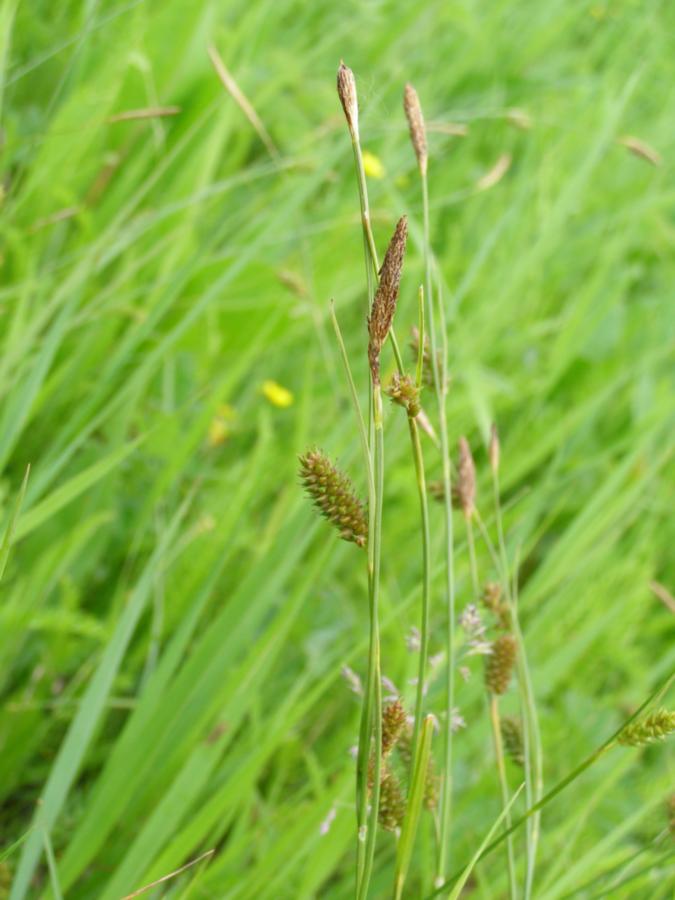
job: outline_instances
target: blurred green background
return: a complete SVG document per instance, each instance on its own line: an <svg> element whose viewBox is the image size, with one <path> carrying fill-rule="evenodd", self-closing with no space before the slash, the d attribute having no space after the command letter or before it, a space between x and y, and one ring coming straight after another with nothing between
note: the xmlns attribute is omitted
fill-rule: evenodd
<svg viewBox="0 0 675 900"><path fill-rule="evenodd" d="M673 477L675 8L669 2L351 2L135 0L129 3L7 0L0 6L2 177L0 296L0 451L2 512L9 524L28 462L31 472L2 584L0 607L0 897L119 898L214 847L214 856L145 896L212 898L351 897L354 859L353 761L359 706L339 672L345 663L364 675L368 614L362 557L315 518L296 481L297 453L316 443L352 472L361 489L358 439L328 315L333 296L358 381L365 386L363 257L351 148L335 91L336 66L343 57L358 77L363 147L375 156L369 186L376 239L381 254L399 215L409 215L411 235L396 326L402 343L416 319L416 288L422 276L420 191L401 107L404 82L416 84L430 125L431 226L449 323L451 443L466 433L480 467L479 505L491 522L485 445L491 420L499 422L510 557L520 561L521 611L543 729L546 785L551 786L607 737L675 665ZM615 750L546 811L535 897L671 897L675 879L674 844L662 841L675 766L672 749ZM387 409L382 667L409 701L416 664L404 639L419 617L420 556L417 503L402 414ZM457 701L468 726L457 737L457 795L452 864L466 863L500 808L478 660ZM428 821L418 843L408 896L423 897L431 891L433 845ZM497 852L477 868L471 896L505 897L504 861ZM442 650L441 516L432 508L436 577L431 653ZM385 833L379 840L372 896L389 897L395 840ZM262 129L222 85L207 54L212 44L256 112ZM459 607L471 596L464 536L457 517ZM637 137L661 156L656 166L620 142ZM429 478L439 477L438 454L426 444ZM168 114L139 119L127 113L160 106ZM430 708L441 710L440 679L430 690ZM495 577L481 549L481 574Z"/></svg>

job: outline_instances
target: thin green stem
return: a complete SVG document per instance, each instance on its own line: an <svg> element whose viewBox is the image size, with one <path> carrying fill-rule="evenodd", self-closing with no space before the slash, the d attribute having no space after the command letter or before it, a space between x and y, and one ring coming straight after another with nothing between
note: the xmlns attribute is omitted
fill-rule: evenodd
<svg viewBox="0 0 675 900"><path fill-rule="evenodd" d="M472 586L473 597L477 600L479 593L479 583L474 535L473 528L472 515L465 516L467 537L467 543L469 555Z"/></svg>
<svg viewBox="0 0 675 900"><path fill-rule="evenodd" d="M494 850L510 835L518 829L534 815L541 810L596 762L609 750L616 746L619 737L628 726L639 718L648 707L658 702L666 693L675 679L674 670L663 683L657 688L619 728L612 733L608 739L587 757L537 802L531 807L496 839L484 848L478 859L482 859ZM434 890L426 899L430 900L439 896L447 890L449 885L461 875L461 870L454 873Z"/></svg>
<svg viewBox="0 0 675 900"><path fill-rule="evenodd" d="M502 809L506 811L504 815L504 825L506 832L511 827L511 818L509 808L510 800L505 766L497 696L489 692L488 697L488 704L492 734L502 800ZM473 594L477 599L479 591L479 583L473 524L473 515L465 516ZM514 849L512 840L510 836L507 840L507 861L508 867L509 889L511 900L515 900L517 894Z"/></svg>
<svg viewBox="0 0 675 900"><path fill-rule="evenodd" d="M512 824L510 812L510 798L505 766L497 696L491 693L488 698L490 717L495 754L499 778L502 801L502 808L504 812L504 823L505 831L508 832ZM512 837L510 834L506 839L507 856L509 883L509 889L511 900L515 900L517 896L517 891L515 861Z"/></svg>
<svg viewBox="0 0 675 900"><path fill-rule="evenodd" d="M418 675L414 716L411 764L411 778L422 723L429 638L431 577L430 531L429 524L428 501L422 451L418 427L415 419L409 417L408 421L413 451L422 525L423 569L422 602L420 629L420 641Z"/></svg>
<svg viewBox="0 0 675 900"><path fill-rule="evenodd" d="M371 707L370 717L364 711L365 730L363 724L359 752L362 756L362 747L366 747L365 758L366 798L368 781L371 782L371 806L365 833L365 849L362 874L357 884L357 900L365 900L368 895L368 890L373 864L377 832L380 791L380 778L382 743L382 710L380 652L378 612L380 577L382 508L384 472L384 450L381 388L379 384L374 384L372 392L374 420L374 458L375 504L369 532L369 565L372 561L370 589L371 640L369 658L369 682L366 695L366 705ZM371 730L375 732L372 752L372 771L369 765L370 736ZM365 822L359 821L359 845L363 842L363 826ZM366 742L362 741L366 731Z"/></svg>
<svg viewBox="0 0 675 900"><path fill-rule="evenodd" d="M439 368L432 284L428 183L426 169L420 169L423 203L423 223L427 317L432 372L438 408L444 501L443 507L444 513L445 542L444 546L446 602L447 617L446 624L446 651L447 655L446 684L444 771L440 803L440 831L437 880L442 882L449 862L450 836L452 809L453 763L453 743L452 716L454 705L455 675L455 604L454 543L451 492L451 474L446 410L448 353L446 320L440 291L436 305L441 334L441 364Z"/></svg>
<svg viewBox="0 0 675 900"><path fill-rule="evenodd" d="M540 801L543 795L543 756L540 731L532 681L527 658L525 644L519 621L516 580L512 589L510 584L508 558L505 543L498 468L492 467L492 473L495 513L501 569L501 577L509 606L512 628L517 644L516 666L523 725L524 761L526 800L528 808ZM532 893L541 816L538 811L527 824L526 837L526 870L524 892L524 900L530 900Z"/></svg>

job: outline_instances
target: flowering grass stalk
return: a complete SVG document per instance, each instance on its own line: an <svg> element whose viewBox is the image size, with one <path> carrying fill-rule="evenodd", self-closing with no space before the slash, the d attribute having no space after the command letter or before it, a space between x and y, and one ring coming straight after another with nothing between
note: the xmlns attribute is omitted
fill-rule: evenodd
<svg viewBox="0 0 675 900"><path fill-rule="evenodd" d="M501 452L497 427L493 423L489 449L501 576L507 602L511 627L516 640L518 650L516 660L518 686L523 724L523 748L525 783L525 795L527 806L531 807L540 801L543 795L543 756L539 724L531 676L528 663L525 644L519 622L517 584L511 589L508 559L504 534L499 474ZM524 890L524 900L531 900L541 819L541 814L538 810L527 823L526 836L526 868Z"/></svg>
<svg viewBox="0 0 675 900"><path fill-rule="evenodd" d="M506 692L510 682L517 652L517 645L514 636L508 633L502 635L492 643L491 654L486 658L485 673L489 716L502 801L502 817L506 834L511 826L510 798L505 765L498 701L498 697ZM476 513L476 480L475 465L469 444L465 437L461 437L459 443L459 456L457 486L457 495L465 520L473 596L478 600L479 582L473 525L473 520ZM515 858L512 837L507 836L506 847L509 888L509 895L512 900L517 896Z"/></svg>
<svg viewBox="0 0 675 900"><path fill-rule="evenodd" d="M437 880L442 881L448 862L452 800L452 749L453 733L451 725L454 706L455 674L455 614L454 541L453 532L451 474L446 410L448 355L446 318L439 291L435 306L432 282L428 179L428 150L424 118L418 96L412 85L407 85L404 94L404 109L421 180L423 207L423 232L427 331L429 336L431 369L438 413L442 474L445 540L444 545L446 609L446 653L447 657L444 744L444 774L441 792ZM436 330L437 318L441 335L440 362Z"/></svg>
<svg viewBox="0 0 675 900"><path fill-rule="evenodd" d="M430 598L430 540L426 484L423 455L416 418L420 411L418 400L403 398L408 414L408 424L420 506L423 566L422 603L418 676L414 715L412 760L414 765L422 720L427 660ZM345 114L353 148L362 222L368 296L369 329L373 315L382 311L376 308L377 293L373 297L375 280L379 278L379 286L388 274L386 257L381 271L371 223L366 177L360 140L356 83L352 71L341 62L338 72L338 93ZM359 773L357 796L359 839L357 851L357 884L360 892L364 882L366 892L374 849L377 808L375 791L379 791L379 777L375 779L371 817L372 826L368 829L365 848L362 841L364 808L363 766L367 764L366 746L373 721L376 729L381 702L369 696L373 688L368 678L359 749ZM374 459L375 485L375 510L379 498L381 523L381 500L382 470L378 471L378 457L383 465L382 401L379 379L379 355L384 338L378 343L371 334L369 348L372 388L369 405L368 437ZM398 372L394 387L398 395L391 398L401 403L401 380L406 378L403 361L393 326L393 313L384 332L390 339ZM377 627L377 602L379 590L379 556L373 559L372 578L377 580L371 599L371 635ZM369 658L379 654L379 645L372 645ZM373 540L378 543L377 524L374 520ZM374 755L379 766L376 734ZM418 378L416 386L418 395L420 386ZM400 220L396 234L402 228ZM423 315L419 324L423 330ZM418 360L418 374L421 368Z"/></svg>

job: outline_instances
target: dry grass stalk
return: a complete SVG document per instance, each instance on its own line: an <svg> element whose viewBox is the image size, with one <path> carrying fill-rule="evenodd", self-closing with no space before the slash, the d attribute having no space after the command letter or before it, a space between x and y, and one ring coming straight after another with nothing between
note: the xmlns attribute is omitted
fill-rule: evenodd
<svg viewBox="0 0 675 900"><path fill-rule="evenodd" d="M645 142L634 136L627 135L618 139L618 143L628 149L632 154L656 167L662 166L662 157L657 151Z"/></svg>
<svg viewBox="0 0 675 900"><path fill-rule="evenodd" d="M214 46L209 46L208 51L211 61L222 84L240 108L258 135L270 155L275 161L279 159L279 151L253 106L241 89L233 76L229 71Z"/></svg>
<svg viewBox="0 0 675 900"><path fill-rule="evenodd" d="M488 190L500 182L510 168L512 163L512 158L511 154L505 153L500 156L494 166L476 182L476 189L480 191Z"/></svg>

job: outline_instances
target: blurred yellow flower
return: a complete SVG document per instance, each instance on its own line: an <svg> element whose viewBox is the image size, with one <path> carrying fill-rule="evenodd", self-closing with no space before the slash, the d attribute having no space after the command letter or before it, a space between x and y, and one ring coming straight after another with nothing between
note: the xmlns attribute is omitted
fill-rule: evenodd
<svg viewBox="0 0 675 900"><path fill-rule="evenodd" d="M382 179L385 174L385 169L380 159L374 154L366 150L363 153L363 165L366 176L377 179Z"/></svg>
<svg viewBox="0 0 675 900"><path fill-rule="evenodd" d="M272 380L265 380L262 385L262 392L266 399L273 405L279 408L286 408L292 405L294 398L291 391Z"/></svg>
<svg viewBox="0 0 675 900"><path fill-rule="evenodd" d="M227 404L221 404L218 408L216 414L210 424L208 432L207 441L208 446L212 448L222 445L230 434L230 424L236 416L236 412L233 407Z"/></svg>

